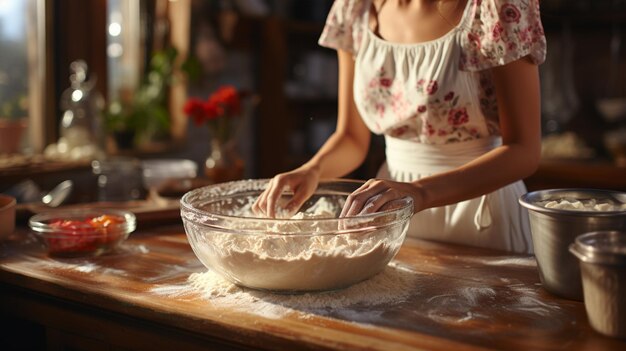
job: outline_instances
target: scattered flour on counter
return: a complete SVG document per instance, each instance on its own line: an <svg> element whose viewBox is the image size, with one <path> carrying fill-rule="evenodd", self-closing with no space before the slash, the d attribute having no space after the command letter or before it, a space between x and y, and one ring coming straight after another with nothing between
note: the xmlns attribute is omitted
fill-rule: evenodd
<svg viewBox="0 0 626 351"><path fill-rule="evenodd" d="M477 306L480 298L484 297L491 298L495 298L496 294L495 290L493 288L483 287L466 287L459 289L459 293L467 302L469 306Z"/></svg>
<svg viewBox="0 0 626 351"><path fill-rule="evenodd" d="M101 274L106 274L120 276L127 276L128 274L126 271L108 267L91 262L87 259L75 258L70 258L63 260L43 260L35 258L25 258L33 263L44 268L59 270L74 271L86 274L97 272Z"/></svg>
<svg viewBox="0 0 626 351"><path fill-rule="evenodd" d="M150 289L153 293L175 297L187 297L194 294L216 306L227 307L257 314L270 318L278 318L294 311L309 313L329 311L357 306L392 305L404 302L410 296L416 293L417 278L416 273L391 262L382 272L367 280L356 284L344 289L332 291L296 294L277 294L267 291L250 289L238 286L226 280L216 273L212 271L190 274L186 285L170 286L161 286Z"/></svg>
<svg viewBox="0 0 626 351"><path fill-rule="evenodd" d="M147 254L151 251L144 245L137 245L136 247L139 252L143 254Z"/></svg>
<svg viewBox="0 0 626 351"><path fill-rule="evenodd" d="M469 257L464 260L470 262L474 262L486 265L493 266L515 266L536 267L536 260L534 256L520 257L492 256L494 257L486 256L488 257L475 257L477 258Z"/></svg>
<svg viewBox="0 0 626 351"><path fill-rule="evenodd" d="M520 284L512 284L508 286L510 290L516 297L513 302L506 306L507 310L514 312L524 312L546 317L553 316L561 310L560 306L554 303L542 301L539 297L538 289L534 289Z"/></svg>
<svg viewBox="0 0 626 351"><path fill-rule="evenodd" d="M98 269L99 267L96 265L92 263L86 263L82 265L78 265L74 266L74 269L80 272L86 273L90 273Z"/></svg>

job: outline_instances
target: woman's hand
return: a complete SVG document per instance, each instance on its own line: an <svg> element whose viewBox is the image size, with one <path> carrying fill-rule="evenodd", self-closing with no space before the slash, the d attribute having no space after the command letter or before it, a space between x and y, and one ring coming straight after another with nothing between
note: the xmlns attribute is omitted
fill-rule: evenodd
<svg viewBox="0 0 626 351"><path fill-rule="evenodd" d="M413 199L414 207L414 214L423 209L425 196L423 189L419 186L411 183L399 182L389 180L375 179L370 179L364 184L348 196L341 213L340 217L356 216L356 215L372 213L393 207L394 202L403 198L409 196Z"/></svg>
<svg viewBox="0 0 626 351"><path fill-rule="evenodd" d="M289 172L279 174L270 180L267 187L253 205L253 210L256 214L275 219L279 205L288 217L293 215L314 192L318 185L319 181L319 172L313 168L301 167L297 169ZM278 203L281 197L284 192L291 190L294 196L285 204Z"/></svg>

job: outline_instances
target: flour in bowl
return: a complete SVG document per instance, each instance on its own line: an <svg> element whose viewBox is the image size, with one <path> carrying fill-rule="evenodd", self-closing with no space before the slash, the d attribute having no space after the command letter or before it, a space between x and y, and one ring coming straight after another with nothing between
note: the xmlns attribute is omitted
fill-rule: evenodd
<svg viewBox="0 0 626 351"><path fill-rule="evenodd" d="M231 226L228 230L217 230L192 223L185 223L186 229L195 240L190 241L197 256L204 264L234 283L244 286L258 289L285 292L331 290L346 287L364 280L382 271L399 250L408 226L408 221L391 222L379 227L373 223L354 220L354 230L342 231L339 227L341 222L332 219L337 211L322 197L304 213L297 214L292 218L297 220L273 221L232 221ZM320 218L331 218L331 220L315 220Z"/></svg>
<svg viewBox="0 0 626 351"><path fill-rule="evenodd" d="M373 236L366 233L362 235L343 234L339 235L302 236L294 235L248 235L214 234L211 245L203 245L196 248L196 255L211 267L235 283L259 289L282 291L303 291L337 289L359 282L380 272L394 256L401 244L401 240L381 239L380 232Z"/></svg>
<svg viewBox="0 0 626 351"><path fill-rule="evenodd" d="M626 211L626 204L618 204L606 201L602 201L594 199L579 200L577 199L560 199L558 200L542 201L538 204L546 208L570 210L581 211Z"/></svg>

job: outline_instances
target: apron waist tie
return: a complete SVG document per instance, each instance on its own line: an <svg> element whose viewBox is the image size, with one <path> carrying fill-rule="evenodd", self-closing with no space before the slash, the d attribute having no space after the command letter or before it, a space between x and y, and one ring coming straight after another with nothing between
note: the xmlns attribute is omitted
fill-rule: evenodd
<svg viewBox="0 0 626 351"><path fill-rule="evenodd" d="M502 144L500 137L492 137L477 139L469 141L445 144L427 144L385 136L387 165L392 175L402 171L411 174L411 179L418 179L422 177L448 171L461 166L469 162ZM488 228L493 223L487 194L482 196L474 217L474 224L477 230Z"/></svg>

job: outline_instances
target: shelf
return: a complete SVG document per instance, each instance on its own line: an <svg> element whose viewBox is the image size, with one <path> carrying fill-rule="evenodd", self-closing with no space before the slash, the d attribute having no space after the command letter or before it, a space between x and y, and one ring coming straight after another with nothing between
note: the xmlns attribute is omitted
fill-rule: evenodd
<svg viewBox="0 0 626 351"><path fill-rule="evenodd" d="M283 24L285 29L290 33L293 34L320 35L322 32L325 24L324 22L308 21L284 20Z"/></svg>
<svg viewBox="0 0 626 351"><path fill-rule="evenodd" d="M626 191L626 167L620 167L608 162L602 161L562 160L545 160L541 162L538 170L529 178L525 179L525 183L529 191L545 189L560 188L587 188L606 189Z"/></svg>
<svg viewBox="0 0 626 351"><path fill-rule="evenodd" d="M311 105L322 105L325 107L331 106L337 108L338 99L336 97L326 96L320 96L316 97L312 96L287 96L287 102L292 105L307 105L308 108Z"/></svg>

